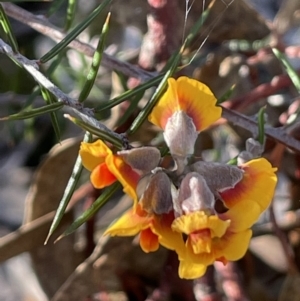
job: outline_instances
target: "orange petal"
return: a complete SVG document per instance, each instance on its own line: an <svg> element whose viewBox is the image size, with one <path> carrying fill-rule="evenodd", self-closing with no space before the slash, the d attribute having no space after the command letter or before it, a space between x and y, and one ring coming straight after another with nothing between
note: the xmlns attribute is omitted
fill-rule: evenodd
<svg viewBox="0 0 300 301"><path fill-rule="evenodd" d="M107 156L112 154L112 152L104 142L100 140L98 140L93 143L88 143L82 142L81 144L79 153L81 157L83 166L90 171L91 171L98 165L105 162L106 155Z"/></svg>
<svg viewBox="0 0 300 301"><path fill-rule="evenodd" d="M152 231L149 227L148 229L142 230L140 234L140 245L143 251L146 253L157 251L159 247L159 243L158 236L152 232Z"/></svg>
<svg viewBox="0 0 300 301"><path fill-rule="evenodd" d="M122 158L116 155L112 155L114 156L107 156L106 159L106 163L108 168L111 172L118 180L122 185L123 187L123 191L129 195L135 202L136 203L137 202L137 198L136 189L140 176L127 164L126 164Z"/></svg>
<svg viewBox="0 0 300 301"><path fill-rule="evenodd" d="M140 206L138 205L134 210L133 208L128 211L122 216L105 231L104 235L119 236L132 236L137 234L142 230L147 229L152 221L152 216L149 216L146 212L142 210Z"/></svg>
<svg viewBox="0 0 300 301"><path fill-rule="evenodd" d="M116 177L111 173L106 164L107 163L103 163L95 167L91 173L90 178L91 182L95 188L100 189L101 189L110 185L116 181Z"/></svg>
<svg viewBox="0 0 300 301"><path fill-rule="evenodd" d="M211 251L212 240L211 233L209 229L203 229L205 230L200 230L196 232L191 233L188 237L187 244L190 244L192 248L194 253L197 254L206 253L210 253Z"/></svg>
<svg viewBox="0 0 300 301"><path fill-rule="evenodd" d="M221 117L221 108L216 106L216 99L210 89L204 84L196 80L185 77L181 77L177 80L170 78L168 80L168 88L155 107L149 117L149 121L164 129L167 122L174 112L181 110L185 112L188 116L192 118L198 132L199 131L203 130Z"/></svg>
<svg viewBox="0 0 300 301"><path fill-rule="evenodd" d="M213 250L215 258L220 258L224 257L226 260L230 261L234 261L238 260L244 256L248 248L250 240L252 235L252 231L248 229L244 231L236 233L228 233L224 236L221 238L216 238L213 244Z"/></svg>
<svg viewBox="0 0 300 301"><path fill-rule="evenodd" d="M229 209L239 202L245 200L254 202L258 203L261 208L261 211L264 211L269 205L273 197L275 188L277 182L277 178L275 174L277 169L272 167L270 163L264 158L260 158L249 161L240 167L244 170L244 175L242 180L233 188L219 193L220 194L225 204Z"/></svg>

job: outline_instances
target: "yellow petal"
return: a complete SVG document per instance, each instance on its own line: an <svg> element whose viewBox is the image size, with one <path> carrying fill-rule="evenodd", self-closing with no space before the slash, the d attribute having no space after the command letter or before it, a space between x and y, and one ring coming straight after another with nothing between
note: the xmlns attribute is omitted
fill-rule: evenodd
<svg viewBox="0 0 300 301"><path fill-rule="evenodd" d="M224 257L226 260L230 261L234 261L238 260L244 256L248 248L250 240L252 235L252 231L248 229L244 231L236 233L229 233L224 236L221 238L216 238L213 245L214 253L216 259Z"/></svg>
<svg viewBox="0 0 300 301"><path fill-rule="evenodd" d="M198 132L199 131L203 130L221 117L221 108L216 106L216 99L210 89L204 84L196 80L185 77L181 77L177 80L170 78L168 80L168 88L155 107L154 107L152 112L149 116L149 121L164 129L167 122L174 112L182 110L190 117L192 118Z"/></svg>
<svg viewBox="0 0 300 301"><path fill-rule="evenodd" d="M137 202L137 198L136 189L138 182L140 178L139 174L136 172L127 164L125 162L122 158L116 155L111 155L113 156L107 156L105 161L109 170L118 180L122 185L123 187L123 191L129 195L135 202L135 205Z"/></svg>
<svg viewBox="0 0 300 301"><path fill-rule="evenodd" d="M159 243L166 248L170 249L171 250L175 250L179 256L183 256L185 252L185 244L182 237L181 233L176 232L172 230L171 225L174 219L174 215L173 212L168 213L170 214L154 215L154 217L153 222L151 226L152 231L157 235L159 239Z"/></svg>
<svg viewBox="0 0 300 301"><path fill-rule="evenodd" d="M256 202L261 208L261 212L265 210L269 205L273 197L275 188L277 182L277 178L275 174L277 169L272 167L270 163L264 158L258 158L250 161L241 166L244 171L243 179L233 188L222 192L220 194L225 204L229 209L239 202L245 200Z"/></svg>
<svg viewBox="0 0 300 301"><path fill-rule="evenodd" d="M137 234L142 230L147 229L152 220L152 217L147 215L148 214L139 207L138 205L136 209L131 209L128 211L122 216L105 231L104 235L119 236L132 236Z"/></svg>
<svg viewBox="0 0 300 301"><path fill-rule="evenodd" d="M98 165L104 162L106 157L109 155L112 155L112 152L104 142L100 140L98 140L93 143L88 143L82 142L81 145L79 153L81 157L83 166L90 171L91 171Z"/></svg>
<svg viewBox="0 0 300 301"><path fill-rule="evenodd" d="M195 279L200 277L203 276L206 270L207 266L212 264L213 263L215 259L212 253L196 254L194 254L192 249L190 245L187 245L185 254L181 257L179 256L180 263L179 268L179 276L180 278L191 279Z"/></svg>
<svg viewBox="0 0 300 301"><path fill-rule="evenodd" d="M224 220L231 220L231 222L229 228L230 232L240 232L250 228L259 218L260 214L262 213L262 209L257 203L252 201L253 200L244 200L236 204L226 212L221 214L219 214L219 217Z"/></svg>
<svg viewBox="0 0 300 301"><path fill-rule="evenodd" d="M152 111L148 118L150 122L151 122L161 128L164 129L167 122L174 112L175 111L179 110L179 106L177 98L176 85L176 80L173 78L169 78L168 81L168 87L166 91L155 106Z"/></svg>
<svg viewBox="0 0 300 301"><path fill-rule="evenodd" d="M209 87L202 83L196 80L185 77L180 77L177 81L177 95L180 108L184 111L193 119L195 126L198 131L202 131L213 123L221 117L221 108L216 106L216 99Z"/></svg>
<svg viewBox="0 0 300 301"><path fill-rule="evenodd" d="M225 221L220 219L215 215L208 215L203 211L196 211L189 214L180 216L173 221L172 227L175 231L184 233L188 235L189 234L201 230L206 229L210 229L212 237L221 237L226 231L231 221Z"/></svg>
<svg viewBox="0 0 300 301"><path fill-rule="evenodd" d="M207 265L203 264L197 264L190 261L181 261L180 260L178 274L179 272L179 277L183 279L195 279L201 277L205 274L207 267Z"/></svg>

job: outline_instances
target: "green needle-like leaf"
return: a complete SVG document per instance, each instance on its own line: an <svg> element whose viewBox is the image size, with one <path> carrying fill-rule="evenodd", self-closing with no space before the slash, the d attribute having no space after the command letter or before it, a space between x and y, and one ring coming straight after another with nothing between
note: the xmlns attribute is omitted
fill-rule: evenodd
<svg viewBox="0 0 300 301"><path fill-rule="evenodd" d="M300 93L300 78L299 76L284 54L277 49L276 48L272 48L273 53L274 53L278 60L280 60L280 61L286 70L291 80L299 93Z"/></svg>
<svg viewBox="0 0 300 301"><path fill-rule="evenodd" d="M66 0L57 0L53 1L50 8L47 13L47 18L48 18L58 11Z"/></svg>
<svg viewBox="0 0 300 301"><path fill-rule="evenodd" d="M90 208L85 211L82 215L77 218L57 240L57 241L66 236L72 233L98 212L100 208L104 206L109 200L115 192L121 188L121 184L118 182L116 182L102 192L99 198L92 204Z"/></svg>
<svg viewBox="0 0 300 301"><path fill-rule="evenodd" d="M47 53L40 59L40 62L43 63L47 62L55 56L71 42L84 30L88 27L91 23L106 7L112 0L104 0L90 15L90 16L81 23L76 26L64 39L55 46Z"/></svg>
<svg viewBox="0 0 300 301"><path fill-rule="evenodd" d="M190 32L186 38L183 45L185 47L183 48L189 47L191 43L195 37L199 32L204 23L207 19L215 1L212 1L206 10L204 11L203 12L197 21L192 27Z"/></svg>
<svg viewBox="0 0 300 301"><path fill-rule="evenodd" d="M70 177L62 198L57 209L55 216L52 223L47 237L45 241L46 245L48 241L51 236L57 228L59 225L62 219L68 205L74 192L81 175L83 167L82 165L82 161L80 155L78 155L72 172L71 177ZM84 137L83 142L91 142L92 140L92 135L89 133L87 131Z"/></svg>
<svg viewBox="0 0 300 301"><path fill-rule="evenodd" d="M265 111L265 107L263 107L259 110L258 115L258 138L257 140L261 143L259 144L264 145L265 139L265 129L264 131L265 123L265 115L264 117Z"/></svg>
<svg viewBox="0 0 300 301"><path fill-rule="evenodd" d="M238 157L237 156L229 160L226 164L231 165L237 165L238 161Z"/></svg>
<svg viewBox="0 0 300 301"><path fill-rule="evenodd" d="M233 93L235 88L235 84L231 86L230 89L228 89L219 99L218 97L217 104L220 104L229 99Z"/></svg>
<svg viewBox="0 0 300 301"><path fill-rule="evenodd" d="M95 110L95 112L98 112L113 108L115 106L133 97L135 97L135 95L140 93L144 93L144 91L158 84L162 79L164 75L158 75L158 76L134 88L123 93L119 96L116 97L112 99L107 103Z"/></svg>
<svg viewBox="0 0 300 301"><path fill-rule="evenodd" d="M65 31L68 31L72 25L75 15L77 4L77 0L70 0L68 1L67 14L65 26Z"/></svg>
<svg viewBox="0 0 300 301"><path fill-rule="evenodd" d="M18 45L12 30L10 23L2 6L0 2L0 23L3 29L14 52L18 52Z"/></svg>
<svg viewBox="0 0 300 301"><path fill-rule="evenodd" d="M100 65L104 49L106 37L108 32L109 25L110 13L109 13L103 26L101 36L98 43L97 47L93 56L92 63L91 67L87 76L87 79L78 99L79 102L83 102L88 96L94 84Z"/></svg>
<svg viewBox="0 0 300 301"><path fill-rule="evenodd" d="M52 125L54 129L58 141L60 141L60 129L57 117L56 112L51 112L50 114ZM45 101L48 105L51 104L57 103L57 101L50 93L47 89L42 86L40 86L42 95Z"/></svg>
<svg viewBox="0 0 300 301"><path fill-rule="evenodd" d="M142 98L144 94L144 92L139 92L141 93L137 93L133 99L131 101L129 106L121 118L118 120L117 125L119 126L125 123L128 118L133 114L137 107L139 102Z"/></svg>
<svg viewBox="0 0 300 301"><path fill-rule="evenodd" d="M48 68L45 73L47 77L50 77L55 70L59 65L62 59L65 54L65 51L61 51L58 56L53 60ZM23 107L23 109L26 108L32 104L37 96L41 94L41 90L39 85L35 86L32 92L28 97Z"/></svg>
<svg viewBox="0 0 300 301"><path fill-rule="evenodd" d="M65 105L62 103L53 103L55 104L46 105L42 107L30 110L31 111L22 111L16 114L10 115L9 116L0 118L0 120L22 120L39 116L44 114L47 113L55 112L56 111L63 107Z"/></svg>
<svg viewBox="0 0 300 301"><path fill-rule="evenodd" d="M111 143L119 149L122 149L123 147L123 143L122 139L118 138L117 135L113 135L108 131L102 130L98 128L92 124L82 120L77 119L67 114L64 115L64 116L74 123L79 126L83 129L97 136L101 139Z"/></svg>

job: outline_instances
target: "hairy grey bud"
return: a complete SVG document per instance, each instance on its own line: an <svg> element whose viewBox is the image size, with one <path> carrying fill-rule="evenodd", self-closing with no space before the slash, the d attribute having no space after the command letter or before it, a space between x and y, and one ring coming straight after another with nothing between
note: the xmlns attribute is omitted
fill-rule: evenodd
<svg viewBox="0 0 300 301"><path fill-rule="evenodd" d="M171 187L171 182L167 175L161 170L157 171L157 172L146 177L148 181L147 185L140 199L140 201L145 211L149 213L162 214L167 213L171 211L173 206L172 200ZM139 189L140 182L138 185L138 191Z"/></svg>
<svg viewBox="0 0 300 301"><path fill-rule="evenodd" d="M185 158L193 154L195 142L198 136L198 132L197 132L194 124L192 119L186 113L182 111L177 111L169 118L165 127L164 134L164 138L170 150L171 155L178 158Z"/></svg>
<svg viewBox="0 0 300 301"><path fill-rule="evenodd" d="M190 170L194 171L198 173L205 178L207 184L210 189L215 195L219 192L221 192L227 189L232 188L239 182L240 182L243 177L243 171L236 166L213 162L198 161L190 166Z"/></svg>
<svg viewBox="0 0 300 301"><path fill-rule="evenodd" d="M246 140L246 151L247 151L252 154L252 159L255 158L260 157L262 154L264 150L264 146L258 141L253 138L250 138Z"/></svg>
<svg viewBox="0 0 300 301"><path fill-rule="evenodd" d="M128 164L134 169L143 175L147 174L148 173L152 170L157 167L160 161L161 157L160 153L158 149L154 147L142 147L138 148L134 148L129 150L125 150L117 152L118 155L122 157L124 161Z"/></svg>
<svg viewBox="0 0 300 301"><path fill-rule="evenodd" d="M214 203L214 196L207 184L205 180L202 176L195 172L191 172L186 175L183 179L181 183L179 191L177 200L176 200L174 205L174 209L178 211L178 208L180 208L181 212L177 212L179 214L202 210L209 210L213 211Z"/></svg>

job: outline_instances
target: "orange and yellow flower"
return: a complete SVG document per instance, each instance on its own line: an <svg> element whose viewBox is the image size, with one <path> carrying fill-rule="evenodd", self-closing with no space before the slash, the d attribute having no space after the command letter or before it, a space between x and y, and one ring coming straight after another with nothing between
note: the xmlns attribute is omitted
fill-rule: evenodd
<svg viewBox="0 0 300 301"><path fill-rule="evenodd" d="M163 214L148 213L139 202L136 208L133 208L128 211L110 227L106 230L105 235L118 236L133 236L140 233L140 245L145 253L156 251L159 247L159 244L171 250L176 250L179 254L183 254L184 250L184 245L181 234L172 230L171 225L174 219L174 215L173 211Z"/></svg>
<svg viewBox="0 0 300 301"><path fill-rule="evenodd" d="M180 259L179 275L183 278L189 278L194 279L202 276L206 270L206 266L217 260L224 263L240 259L245 253L247 249L252 235L251 226L256 222L260 215L269 205L272 199L277 180L275 173L276 169L264 158L251 160L240 167L244 170L243 179L232 188L220 193L224 201L224 205L230 208L224 213L218 213L215 215L211 215L205 211L198 211L183 215L174 220L172 224L172 229L180 233L185 233L188 237L186 241L186 251L185 256Z"/></svg>
<svg viewBox="0 0 300 301"><path fill-rule="evenodd" d="M93 143L88 143L82 142L80 149L80 154L82 161L83 166L91 172L90 180L94 187L100 189L108 186L118 180L123 186L124 192L128 194L136 203L137 201L136 188L140 177L137 172L132 169L131 166L125 163L121 156L115 155L107 145L101 140L98 140Z"/></svg>
<svg viewBox="0 0 300 301"><path fill-rule="evenodd" d="M160 160L159 152L150 148L130 150L114 154L108 146L100 140L93 143L82 143L80 153L83 164L91 173L91 182L97 188L103 188L118 180L124 186L124 191L134 199L135 205L106 230L105 234L113 236L127 236L140 235L140 246L146 252L156 251L160 245L177 252L179 260L179 274L181 278L194 279L202 276L209 265L217 261L226 262L240 259L246 253L252 234L251 227L258 219L260 215L269 205L273 196L277 180L275 170L265 158L254 159L234 169L222 164L196 164L188 166L188 158L194 151L194 145L199 133L221 117L221 108L216 106L216 99L207 86L195 80L183 76L176 80L172 78L168 79L168 88L149 116L150 121L164 130L164 137L177 166L175 171L167 171L156 166ZM136 189L142 174L139 186L143 191L138 203ZM219 203L222 203L222 211L215 205L215 197L220 198Z"/></svg>
<svg viewBox="0 0 300 301"><path fill-rule="evenodd" d="M199 132L205 129L221 117L221 107L216 107L216 98L208 87L204 84L196 80L183 76L177 79L171 78L168 79L168 88L152 111L152 112L149 116L149 121L158 126L164 130L169 118L177 111L183 111L192 119L197 131Z"/></svg>

